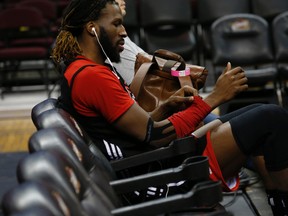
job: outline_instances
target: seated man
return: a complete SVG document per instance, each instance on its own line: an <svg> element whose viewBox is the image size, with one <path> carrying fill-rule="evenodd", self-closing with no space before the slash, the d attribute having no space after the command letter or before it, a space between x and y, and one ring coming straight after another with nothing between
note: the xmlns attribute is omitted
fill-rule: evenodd
<svg viewBox="0 0 288 216"><path fill-rule="evenodd" d="M275 216L288 215L288 153L286 136L288 129L288 111L274 104L255 104L245 107L223 116L201 127L201 131L195 130L201 121L214 109L248 88L246 75L241 67L232 68L230 62L217 80L213 90L204 98L199 97L197 90L187 86L180 89L177 93L181 102L175 103L175 106L186 105L185 110L174 113L170 116L157 120L138 105L128 87L111 65L105 63L106 59L116 62L120 61L120 52L124 50L124 39L127 35L123 23L123 16L117 3L113 0L72 0L66 9L62 20L61 29L52 52L52 57L55 63L59 65L64 62L67 66L64 73L64 81L61 87L60 105L74 116L84 129L103 152L109 160L113 160L138 154L168 145L173 139L189 136L194 136L199 145L203 145L204 149L202 154L209 157L210 173L211 180L221 181L224 191L238 190L239 184L238 172L249 157L260 161L257 165L257 170L261 176L267 190L268 200ZM143 173L149 170L136 170Z"/></svg>

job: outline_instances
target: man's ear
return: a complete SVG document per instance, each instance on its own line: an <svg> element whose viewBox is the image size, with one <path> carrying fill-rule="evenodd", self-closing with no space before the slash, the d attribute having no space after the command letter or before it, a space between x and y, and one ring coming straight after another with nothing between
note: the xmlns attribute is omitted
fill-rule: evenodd
<svg viewBox="0 0 288 216"><path fill-rule="evenodd" d="M98 31L98 26L94 23L96 22L91 22L93 21L89 22L88 22L86 26L87 31L92 35L95 37L96 36Z"/></svg>

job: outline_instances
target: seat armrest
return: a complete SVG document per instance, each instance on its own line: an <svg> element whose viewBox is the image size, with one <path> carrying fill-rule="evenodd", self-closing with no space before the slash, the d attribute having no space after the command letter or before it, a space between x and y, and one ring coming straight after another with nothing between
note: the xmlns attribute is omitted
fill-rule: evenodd
<svg viewBox="0 0 288 216"><path fill-rule="evenodd" d="M191 157L186 159L180 166L173 168L166 169L145 174L136 176L134 177L111 181L110 184L113 188L117 194L123 193L132 192L136 190L146 189L150 186L156 186L188 180L192 180L193 181L198 182L209 179L209 166L208 157L202 156Z"/></svg>
<svg viewBox="0 0 288 216"><path fill-rule="evenodd" d="M195 155L197 150L195 138L192 136L188 136L190 137L180 138L173 141L166 147L164 147L151 151L118 160L115 160L110 162L112 166L115 171L119 171L125 169L152 162L169 158L190 153L191 155Z"/></svg>
<svg viewBox="0 0 288 216"><path fill-rule="evenodd" d="M146 216L148 212L150 216L151 215L157 215L167 213L186 211L203 211L214 208L218 203L222 201L222 190L220 182L208 181L204 181L196 184L192 189L192 190L184 194L175 195L151 201L144 202L139 204L133 205L112 210L111 212L113 216Z"/></svg>

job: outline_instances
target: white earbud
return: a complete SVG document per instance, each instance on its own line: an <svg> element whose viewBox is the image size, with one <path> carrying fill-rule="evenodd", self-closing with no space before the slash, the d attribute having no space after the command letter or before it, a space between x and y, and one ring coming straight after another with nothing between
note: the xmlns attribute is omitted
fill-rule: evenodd
<svg viewBox="0 0 288 216"><path fill-rule="evenodd" d="M93 28L92 26L92 30L96 37L98 37L97 33L94 26Z"/></svg>

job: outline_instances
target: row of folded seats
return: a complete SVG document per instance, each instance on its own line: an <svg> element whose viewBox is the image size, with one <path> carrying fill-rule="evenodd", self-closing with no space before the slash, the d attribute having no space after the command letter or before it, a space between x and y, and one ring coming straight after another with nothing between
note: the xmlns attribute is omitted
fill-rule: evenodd
<svg viewBox="0 0 288 216"><path fill-rule="evenodd" d="M14 87L21 86L30 86L43 85L48 93L49 91L49 86L55 83L58 78L58 74L53 69L52 63L50 59L51 50L60 26L62 12L68 3L69 1L63 0L59 1L49 0L10 0L2 2L2 7L0 11L0 83L1 93L8 91Z"/></svg>
<svg viewBox="0 0 288 216"><path fill-rule="evenodd" d="M16 215L26 216L41 215L77 216L134 215L219 215L226 216L231 215L220 203L223 197L220 182L209 181L209 171L208 158L197 154L197 148L192 138L188 138L176 140L166 147L139 155L114 161L108 161L97 147L89 138L77 123L72 116L63 110L56 107L56 99L50 98L36 105L32 110L31 117L37 130L30 138L28 143L29 154L19 161L17 168L17 177L19 184L5 193L2 199L2 209L5 216ZM129 175L131 169L140 169L143 164L156 162L160 160L169 159L183 154L183 161L176 166L163 170L156 170L134 176ZM174 184L178 184L181 189L171 193Z"/></svg>
<svg viewBox="0 0 288 216"><path fill-rule="evenodd" d="M226 0L215 1L211 0L182 0L178 1L170 0L126 0L126 14L124 18L124 24L132 40L139 44L145 50L150 53L154 52L158 48L165 48L177 52L183 56L185 60L192 60L199 60L203 57L211 58L212 52L212 46L210 38L211 34L210 29L214 21L224 16L234 14L251 14L259 16L269 22L279 14L288 10L288 2L285 0L236 0L232 1Z"/></svg>
<svg viewBox="0 0 288 216"><path fill-rule="evenodd" d="M274 1L268 0L236 0L232 2L228 0L215 1L211 0L182 0L178 1L170 0L126 0L126 9L127 13L124 18L124 24L131 39L149 53L153 53L157 49L162 48L177 52L186 60L196 57L192 60L198 60L202 54L207 56L211 55L210 29L213 22L217 19L226 15L233 14L252 14L257 15L265 19L269 22L279 14L288 10L288 2L284 0L278 0ZM14 0L12 1L4 1L2 8L0 12L17 8L29 7L40 11L46 21L46 25L47 29L51 28L53 33L57 32L60 26L60 21L64 8L68 5L69 1L65 0L60 1L52 0ZM6 22L12 24L16 17L27 18L15 12L13 17L6 18ZM56 38L56 34L52 35Z"/></svg>
<svg viewBox="0 0 288 216"><path fill-rule="evenodd" d="M284 106L288 106L287 86L288 72L288 36L287 32L288 14L288 0L282 0L223 0L219 1L209 0L183 0L179 1L173 0L126 0L126 7L127 13L124 18L124 25L131 39L138 44L146 51L151 54L159 48L169 50L179 54L187 61L209 67L212 80L216 80L228 62L232 62L232 66L242 66L246 72L249 86L249 92L241 93L233 105L226 104L220 107L220 114L224 114L241 106L256 102L267 103L276 103ZM18 0L18 2L4 7L0 12L0 46L0 88L9 89L15 85L34 84L43 84L50 95L49 86L56 84L59 76L56 70L51 72L52 61L49 57L60 23L60 11L55 8L55 0ZM44 60L44 66L35 71L40 74L34 81L30 78L18 80L16 72L22 70L21 63L29 60ZM34 13L37 7L42 12ZM54 9L48 7L52 4ZM209 86L215 83L208 83Z"/></svg>

